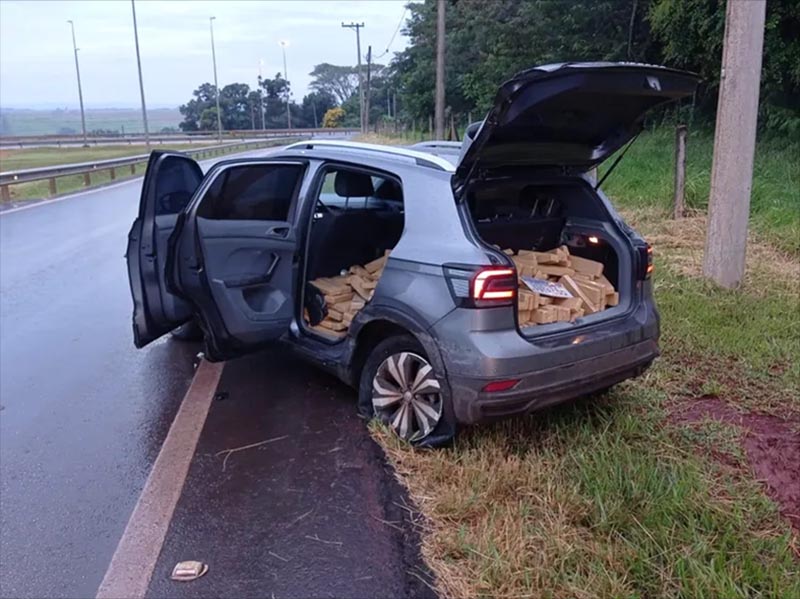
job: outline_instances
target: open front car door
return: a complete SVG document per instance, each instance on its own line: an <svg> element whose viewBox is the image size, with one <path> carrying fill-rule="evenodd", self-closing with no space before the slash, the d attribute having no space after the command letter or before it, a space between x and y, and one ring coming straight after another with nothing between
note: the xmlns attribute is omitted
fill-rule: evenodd
<svg viewBox="0 0 800 599"><path fill-rule="evenodd" d="M303 161L261 159L227 163L213 169L182 219L173 241L174 261L168 273L172 287L191 302L204 330L206 342L206 357L211 360L224 360L254 351L286 334L293 319L298 245L294 215L307 164Z"/></svg>
<svg viewBox="0 0 800 599"><path fill-rule="evenodd" d="M153 151L150 157L143 183L138 216L135 220L129 234L126 257L130 284L134 307L133 318L134 344L140 348L189 320L192 315L191 306L171 292L167 287L165 277L167 265L168 242L180 214L189 203L193 194L203 180L203 173L197 162L180 153Z"/></svg>

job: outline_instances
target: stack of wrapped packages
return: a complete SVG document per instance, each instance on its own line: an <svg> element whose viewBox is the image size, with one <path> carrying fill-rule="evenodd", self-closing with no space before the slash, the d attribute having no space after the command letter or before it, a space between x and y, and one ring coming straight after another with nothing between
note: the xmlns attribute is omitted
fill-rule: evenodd
<svg viewBox="0 0 800 599"><path fill-rule="evenodd" d="M519 277L518 320L521 327L557 322L572 321L585 315L592 314L618 304L619 296L615 288L603 274L603 263L570 254L567 246L563 245L547 252L523 250L503 250L514 261Z"/></svg>
<svg viewBox="0 0 800 599"><path fill-rule="evenodd" d="M327 312L325 316L313 329L330 335L341 336L345 335L355 315L370 301L382 273L390 251L388 249L383 256L364 265L354 265L338 276L332 277L320 277L309 282L323 294Z"/></svg>

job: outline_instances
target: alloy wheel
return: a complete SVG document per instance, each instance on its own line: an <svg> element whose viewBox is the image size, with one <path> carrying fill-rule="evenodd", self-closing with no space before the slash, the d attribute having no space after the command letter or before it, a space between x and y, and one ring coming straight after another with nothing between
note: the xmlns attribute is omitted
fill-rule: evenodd
<svg viewBox="0 0 800 599"><path fill-rule="evenodd" d="M389 356L379 366L373 379L372 390L372 402L375 414L380 420L392 427L396 434L407 441L416 442L428 436L435 428L442 416L443 404L440 385L429 362L419 355L411 352L401 352Z"/></svg>

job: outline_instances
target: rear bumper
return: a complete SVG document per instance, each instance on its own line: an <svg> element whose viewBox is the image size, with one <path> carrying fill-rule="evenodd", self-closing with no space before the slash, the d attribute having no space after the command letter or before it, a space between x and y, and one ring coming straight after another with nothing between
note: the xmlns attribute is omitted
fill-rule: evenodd
<svg viewBox="0 0 800 599"><path fill-rule="evenodd" d="M641 374L658 355L659 321L658 313L647 288L647 301L640 301L634 309L588 326L567 328L554 334L528 339L519 334L507 310L456 310L434 327L450 387L454 413L458 422L465 424L524 413L588 394ZM488 382L517 379L518 383L508 391L488 393L482 391Z"/></svg>
<svg viewBox="0 0 800 599"><path fill-rule="evenodd" d="M523 414L592 393L643 373L660 353L655 339L650 339L598 356L520 375L520 382L510 391L486 394L482 390L488 380L484 379L456 376L450 377L455 413L459 422L465 424Z"/></svg>

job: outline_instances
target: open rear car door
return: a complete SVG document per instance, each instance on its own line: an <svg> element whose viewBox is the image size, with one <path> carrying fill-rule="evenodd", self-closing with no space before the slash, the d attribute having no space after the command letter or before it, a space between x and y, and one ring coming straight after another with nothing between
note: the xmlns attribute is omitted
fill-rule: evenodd
<svg viewBox="0 0 800 599"><path fill-rule="evenodd" d="M181 218L171 244L172 259L167 272L170 286L190 301L205 333L206 357L212 361L228 359L254 351L285 335L294 317L298 240L294 215L307 164L304 160L258 159L223 164L210 171L205 182Z"/></svg>
<svg viewBox="0 0 800 599"><path fill-rule="evenodd" d="M131 290L134 305L133 320L134 343L139 349L189 320L193 314L190 304L173 294L167 287L165 277L168 249L168 241L175 227L179 215L189 203L193 194L203 180L203 173L197 162L187 156L178 153L154 151L150 157L143 183L138 214L130 231L126 256Z"/></svg>

